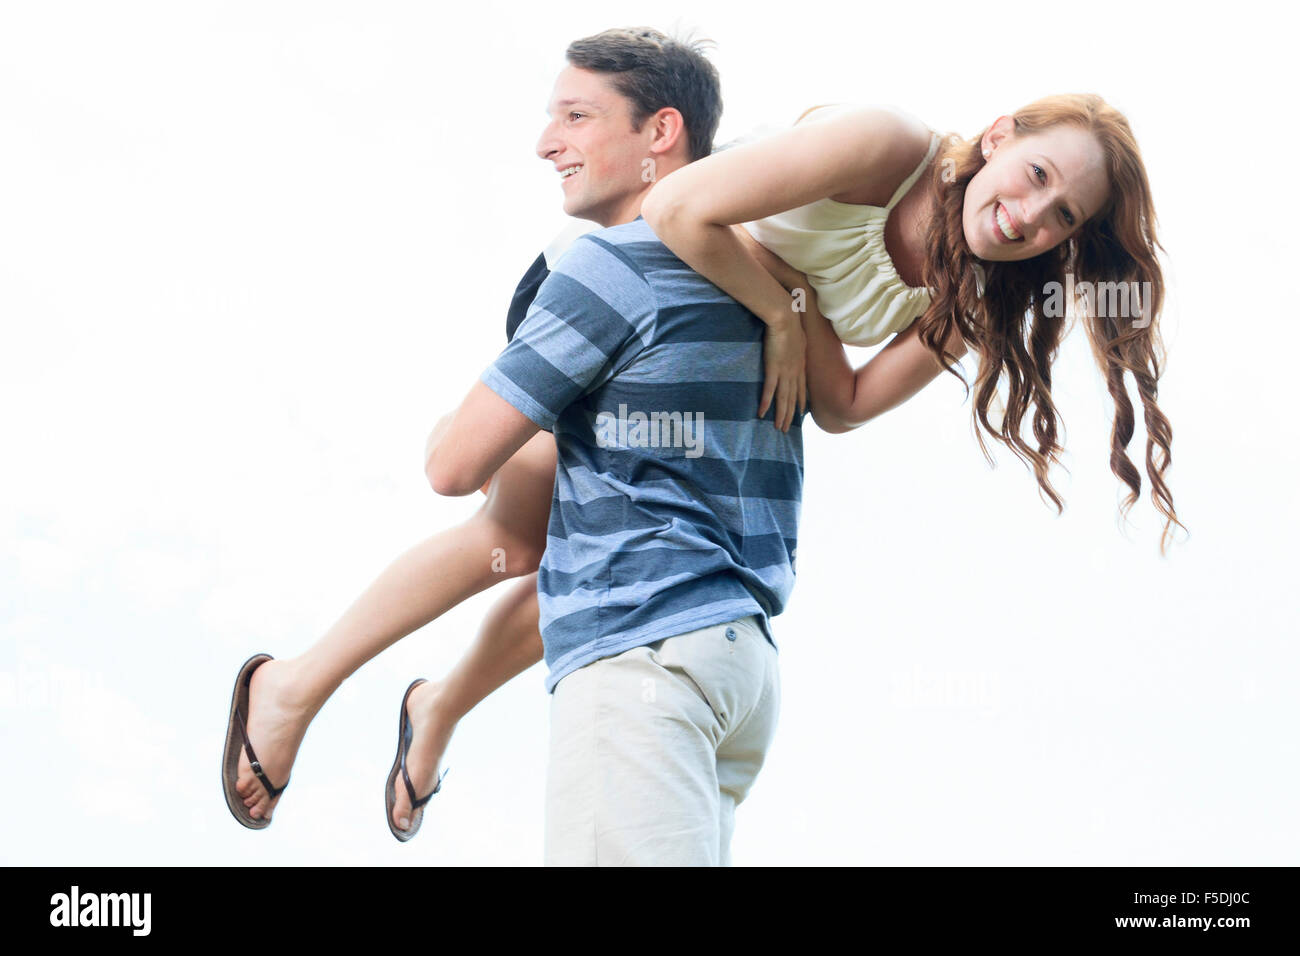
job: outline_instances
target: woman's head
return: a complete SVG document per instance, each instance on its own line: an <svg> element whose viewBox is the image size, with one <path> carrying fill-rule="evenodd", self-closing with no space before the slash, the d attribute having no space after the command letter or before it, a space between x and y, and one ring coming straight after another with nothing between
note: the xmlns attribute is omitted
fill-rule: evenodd
<svg viewBox="0 0 1300 956"><path fill-rule="evenodd" d="M1003 115L980 136L980 150L985 163L966 186L963 213L965 240L976 258L990 262L1023 260L1037 256L1071 237L1107 206L1111 187L1104 148L1090 122L1067 109L1046 125L1032 117L1030 123Z"/></svg>
<svg viewBox="0 0 1300 956"><path fill-rule="evenodd" d="M1052 367L1067 325L1059 289L1083 290L1084 297L1068 303L1086 326L1090 344L1115 405L1110 458L1111 469L1130 490L1120 509L1125 512L1137 501L1142 481L1126 450L1134 434L1134 410L1125 378L1131 375L1143 406L1147 437L1145 462L1153 504L1166 520L1161 551L1179 523L1163 476L1170 463L1171 428L1157 404L1157 382L1165 360L1158 320L1164 297L1153 201L1140 151L1125 116L1096 95L1047 96L999 120L970 140L949 136L928 180L935 209L928 226L925 284L933 290L930 306L919 321L918 334L951 373L943 348L956 328L980 358L972 412L977 421L1031 467L1045 496L1059 509L1063 506L1048 477L1051 463L1059 461L1058 414L1051 396ZM991 425L987 414L1004 380L1007 392L1001 421ZM1032 421L1033 445L1021 433L1026 416ZM1140 295L1140 308L1130 313L1131 291ZM981 260L988 267L983 287L977 275ZM1020 238L1007 239L1003 225Z"/></svg>

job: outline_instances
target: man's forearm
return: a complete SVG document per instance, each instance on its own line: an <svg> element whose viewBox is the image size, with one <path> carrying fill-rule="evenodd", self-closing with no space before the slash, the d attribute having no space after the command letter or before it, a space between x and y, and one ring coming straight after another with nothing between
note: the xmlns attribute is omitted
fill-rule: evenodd
<svg viewBox="0 0 1300 956"><path fill-rule="evenodd" d="M426 473L430 470L433 453L452 420L454 413L449 413L442 416L433 427L426 441L424 452L425 469Z"/></svg>
<svg viewBox="0 0 1300 956"><path fill-rule="evenodd" d="M439 435L437 425L430 437L430 451L426 464L426 475L436 494L449 496L465 496L480 490L496 471L539 430L538 426L484 384L478 380Z"/></svg>

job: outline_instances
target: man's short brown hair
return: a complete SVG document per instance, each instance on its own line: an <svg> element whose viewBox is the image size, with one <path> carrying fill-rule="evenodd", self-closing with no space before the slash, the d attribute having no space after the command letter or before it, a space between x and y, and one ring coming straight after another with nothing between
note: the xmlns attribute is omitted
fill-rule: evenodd
<svg viewBox="0 0 1300 956"><path fill-rule="evenodd" d="M575 41L566 50L566 58L572 66L612 75L612 84L631 104L634 127L638 129L649 116L666 107L676 108L681 114L687 131L690 160L694 161L710 154L722 113L720 82L717 70L702 52L708 40L677 40L651 28L617 28Z"/></svg>

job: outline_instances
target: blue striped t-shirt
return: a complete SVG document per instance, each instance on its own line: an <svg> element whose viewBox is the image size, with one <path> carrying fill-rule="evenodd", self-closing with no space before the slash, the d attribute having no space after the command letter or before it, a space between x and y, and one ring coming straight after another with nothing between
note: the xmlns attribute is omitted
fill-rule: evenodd
<svg viewBox="0 0 1300 956"><path fill-rule="evenodd" d="M677 258L640 218L630 223L592 232L577 239L547 276L510 344L481 376L483 382L537 425L555 433L558 459L546 548L539 571L538 594L549 693L566 674L590 662L671 636L753 614L759 617L768 640L775 644L768 618L781 613L792 590L803 473L802 414L785 434L774 428L772 408L761 421L756 415L763 382L762 350L765 327L757 317Z"/></svg>

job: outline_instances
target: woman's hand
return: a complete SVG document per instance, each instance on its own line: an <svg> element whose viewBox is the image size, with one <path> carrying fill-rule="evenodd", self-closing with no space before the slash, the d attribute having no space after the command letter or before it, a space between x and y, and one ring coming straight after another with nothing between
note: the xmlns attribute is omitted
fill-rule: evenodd
<svg viewBox="0 0 1300 956"><path fill-rule="evenodd" d="M785 432L791 425L796 404L802 411L808 408L808 391L806 381L806 344L803 313L809 307L816 311L815 293L807 278L760 244L742 226L732 226L732 232L748 252L791 296L784 312L768 321L765 334L764 355L765 379L758 415L763 417L774 395L776 400L775 425Z"/></svg>
<svg viewBox="0 0 1300 956"><path fill-rule="evenodd" d="M807 408L807 396L805 358L806 346L801 317L792 309L788 316L769 323L766 330L763 351L765 379L758 414L761 419L775 400L774 425L784 433L791 426L797 407L801 412Z"/></svg>

